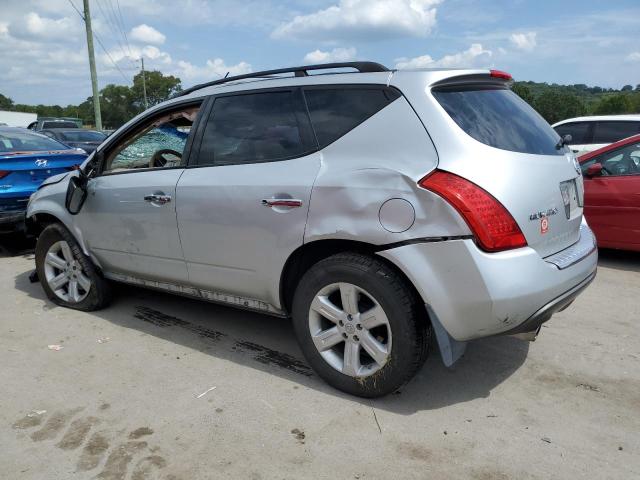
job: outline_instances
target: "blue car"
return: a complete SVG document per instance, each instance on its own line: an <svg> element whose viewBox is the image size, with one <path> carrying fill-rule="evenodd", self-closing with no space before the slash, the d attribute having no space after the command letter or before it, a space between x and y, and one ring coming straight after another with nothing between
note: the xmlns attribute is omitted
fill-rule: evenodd
<svg viewBox="0 0 640 480"><path fill-rule="evenodd" d="M10 127L0 127L0 233L24 230L24 216L30 195L37 189L46 178L75 169L86 159L87 155L84 151L75 149L48 137L26 129Z"/></svg>

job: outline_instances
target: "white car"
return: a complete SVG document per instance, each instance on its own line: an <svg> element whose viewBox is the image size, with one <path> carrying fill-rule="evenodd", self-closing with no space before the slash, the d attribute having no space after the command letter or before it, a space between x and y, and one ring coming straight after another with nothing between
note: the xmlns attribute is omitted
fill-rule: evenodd
<svg viewBox="0 0 640 480"><path fill-rule="evenodd" d="M562 137L567 134L571 135L572 140L567 143L575 154L579 156L598 149L620 140L640 133L640 114L631 114L629 115L612 115L579 117L568 119L558 122L552 126L557 133Z"/></svg>

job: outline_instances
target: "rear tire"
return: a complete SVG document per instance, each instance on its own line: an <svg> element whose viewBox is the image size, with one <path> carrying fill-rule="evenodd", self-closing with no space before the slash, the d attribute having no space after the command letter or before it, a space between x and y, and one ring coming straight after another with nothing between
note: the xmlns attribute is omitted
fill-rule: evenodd
<svg viewBox="0 0 640 480"><path fill-rule="evenodd" d="M48 298L57 305L78 310L87 311L97 310L106 306L111 298L111 291L109 283L100 275L93 263L82 251L79 245L68 230L59 223L53 223L45 228L41 233L37 242L35 252L36 268L40 282Z"/></svg>
<svg viewBox="0 0 640 480"><path fill-rule="evenodd" d="M426 360L431 333L431 327L417 294L404 278L384 262L367 255L347 252L334 255L315 264L303 276L295 292L292 310L295 332L304 356L318 375L335 388L360 397L378 397L391 393L409 381Z"/></svg>

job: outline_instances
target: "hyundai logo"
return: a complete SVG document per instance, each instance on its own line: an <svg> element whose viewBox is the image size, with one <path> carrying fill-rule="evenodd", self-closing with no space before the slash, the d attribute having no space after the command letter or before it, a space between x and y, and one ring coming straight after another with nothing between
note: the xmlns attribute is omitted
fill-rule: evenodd
<svg viewBox="0 0 640 480"><path fill-rule="evenodd" d="M35 162L36 166L41 167L46 167L48 163L49 162L45 159L36 159Z"/></svg>

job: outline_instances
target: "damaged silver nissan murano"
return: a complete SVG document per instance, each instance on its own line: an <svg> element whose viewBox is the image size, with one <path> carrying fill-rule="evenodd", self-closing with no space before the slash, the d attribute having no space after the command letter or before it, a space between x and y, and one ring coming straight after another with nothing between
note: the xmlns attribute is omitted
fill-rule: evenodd
<svg viewBox="0 0 640 480"><path fill-rule="evenodd" d="M36 271L48 298L58 305L88 311L105 307L110 299L110 281L123 282L290 318L302 352L317 374L334 387L354 395L373 397L391 393L410 380L426 359L433 334L446 366L459 359L467 341L498 334L534 338L543 322L569 305L596 275L597 252L593 236L583 217L583 183L580 168L563 138L510 89L511 76L496 70L391 71L376 63L358 62L280 69L226 78L195 86L139 115L110 136L77 171L49 178L29 200L27 222L39 234L36 250Z"/></svg>

